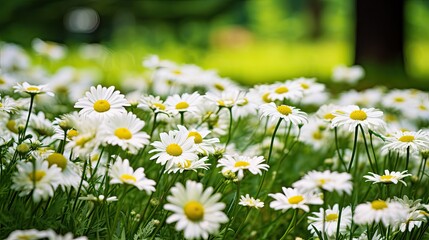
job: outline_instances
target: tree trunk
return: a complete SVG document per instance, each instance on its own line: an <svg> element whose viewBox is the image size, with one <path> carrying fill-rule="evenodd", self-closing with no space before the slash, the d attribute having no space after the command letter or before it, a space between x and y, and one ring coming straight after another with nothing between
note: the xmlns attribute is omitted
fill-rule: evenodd
<svg viewBox="0 0 429 240"><path fill-rule="evenodd" d="M395 67L395 72L404 74L404 6L405 0L355 0L356 6L356 20L355 51L355 63L365 67L370 66L370 68L381 67L385 69Z"/></svg>

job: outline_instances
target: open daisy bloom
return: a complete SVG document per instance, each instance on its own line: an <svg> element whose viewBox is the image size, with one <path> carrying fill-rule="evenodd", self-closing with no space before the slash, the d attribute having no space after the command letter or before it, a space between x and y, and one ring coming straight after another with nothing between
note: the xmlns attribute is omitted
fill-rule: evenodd
<svg viewBox="0 0 429 240"><path fill-rule="evenodd" d="M311 192L316 190L320 190L322 189L331 192L335 191L341 194L345 192L350 195L353 187L351 181L352 177L349 173L343 172L345 173L332 172L328 170L323 172L313 171L308 172L304 177L291 185L294 187L302 190L305 192Z"/></svg>
<svg viewBox="0 0 429 240"><path fill-rule="evenodd" d="M337 203L331 208L325 210L322 208L320 208L319 212L313 212L313 215L308 217L310 223L308 228L313 234L313 235L317 236L315 229L323 234L324 232L330 237L335 237L337 230L337 226L340 218L339 213L339 207ZM344 233L351 225L352 220L352 216L351 207L347 206L347 207L343 208L341 214L340 227L339 229L340 233Z"/></svg>
<svg viewBox="0 0 429 240"><path fill-rule="evenodd" d="M99 117L103 119L106 117L107 118L119 113L123 113L126 112L125 108L123 107L131 105L119 91L115 91L114 85L108 88L99 85L96 87L92 86L89 92L86 92L85 97L79 99L74 106L76 108L81 108L79 114Z"/></svg>
<svg viewBox="0 0 429 240"><path fill-rule="evenodd" d="M171 168L174 165L179 164L186 165L188 160L192 161L198 159L198 156L195 151L194 140L193 138L188 138L188 135L178 131L172 131L160 134L161 141L156 141L150 144L156 148L148 152L150 153L155 152L156 154L150 158L151 160L156 159L156 162L166 166L167 169Z"/></svg>
<svg viewBox="0 0 429 240"><path fill-rule="evenodd" d="M304 124L308 122L306 113L294 107L286 105L282 105L284 104L278 106L274 103L267 103L269 104L264 104L259 107L259 109L261 113L261 118L264 117L269 117L272 122L278 121L280 119L284 120L286 123L290 123L290 122L295 125L300 125Z"/></svg>
<svg viewBox="0 0 429 240"><path fill-rule="evenodd" d="M252 207L256 209L263 208L264 206L264 202L263 202L258 199L256 199L252 197L251 198L249 194L245 194L247 195L242 195L238 204L244 206L246 206L252 208Z"/></svg>
<svg viewBox="0 0 429 240"><path fill-rule="evenodd" d="M384 129L386 124L383 119L383 112L374 108L360 108L355 105L349 105L338 110L332 113L336 117L332 119L332 127L344 127L352 132L359 124L363 129L367 130L369 129L373 130L377 130Z"/></svg>
<svg viewBox="0 0 429 240"><path fill-rule="evenodd" d="M298 189L292 188L288 188L282 187L283 193L267 194L276 200L270 203L270 207L276 210L281 210L284 212L290 209L301 209L307 212L310 210L308 205L319 205L323 204L323 201L318 194L310 193L304 193Z"/></svg>
<svg viewBox="0 0 429 240"><path fill-rule="evenodd" d="M402 172L398 172L386 170L384 171L384 175L380 175L370 172L371 175L365 175L364 178L368 179L365 181L373 182L373 184L377 183L392 184L396 184L399 182L403 183L406 187L407 185L402 179L406 177L413 175L411 174L407 174L407 170Z"/></svg>
<svg viewBox="0 0 429 240"><path fill-rule="evenodd" d="M142 148L149 143L149 135L141 131L145 124L145 122L141 120L135 115L132 113L120 113L113 116L105 121L100 130L100 138L107 144L120 146L124 150L128 150L130 153L135 154Z"/></svg>
<svg viewBox="0 0 429 240"><path fill-rule="evenodd" d="M386 144L383 146L382 151L391 151L406 152L408 147L412 152L419 152L423 150L429 149L429 134L422 130L416 132L406 131L401 131L400 130L393 132L390 136L386 138Z"/></svg>
<svg viewBox="0 0 429 240"><path fill-rule="evenodd" d="M194 114L198 113L198 106L201 102L203 98L196 92L195 92L191 94L185 93L180 96L176 94L172 96L170 96L166 99L165 104L168 110L173 113L176 114L180 113L187 112Z"/></svg>
<svg viewBox="0 0 429 240"><path fill-rule="evenodd" d="M44 93L50 96L54 96L54 93L49 89L47 85L32 85L26 82L25 82L21 84L19 83L18 82L16 86L14 86L15 92L22 92L27 93L31 95L44 94Z"/></svg>
<svg viewBox="0 0 429 240"><path fill-rule="evenodd" d="M146 176L144 172L144 168L140 167L134 171L130 165L128 159L123 160L119 157L112 166L109 172L111 178L110 184L127 184L132 185L136 187L140 190L145 190L147 194L155 191L155 181L146 178Z"/></svg>
<svg viewBox="0 0 429 240"><path fill-rule="evenodd" d="M396 201L390 200L383 201L385 200L373 200L375 201L360 204L355 208L354 215L354 222L357 224L361 224L382 223L386 227L393 227L399 222L405 221L408 213L407 209L400 203Z"/></svg>
<svg viewBox="0 0 429 240"><path fill-rule="evenodd" d="M172 223L176 222L176 231L184 231L184 237L188 239L201 238L207 239L209 235L216 233L219 229L221 224L228 221L227 215L221 211L225 208L225 203L219 202L221 194L217 193L212 195L214 189L210 187L203 191L203 184L188 180L185 187L181 183L177 183L171 190L171 195L167 197L168 202L163 208L174 213L167 218L167 223Z"/></svg>
<svg viewBox="0 0 429 240"><path fill-rule="evenodd" d="M244 170L249 170L252 174L256 175L257 174L262 175L262 170L268 170L269 166L266 164L262 164L265 160L263 156L253 157L243 156L233 155L235 156L229 155L225 155L219 162L218 167L222 167L222 173L229 172L229 171L234 173L238 172L237 176L238 180L242 180L244 176Z"/></svg>

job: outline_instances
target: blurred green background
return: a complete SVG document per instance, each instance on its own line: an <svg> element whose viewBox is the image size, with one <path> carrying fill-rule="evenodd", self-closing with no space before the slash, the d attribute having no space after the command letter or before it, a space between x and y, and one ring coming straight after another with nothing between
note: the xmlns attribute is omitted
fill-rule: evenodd
<svg viewBox="0 0 429 240"><path fill-rule="evenodd" d="M220 74L247 85L277 81L298 77L316 77L322 81L329 82L334 67L340 64L353 65L355 60L356 22L356 2L351 0L251 0L247 1L227 0L185 0L169 1L81 0L60 1L44 0L3 1L0 11L0 41L19 43L30 50L32 39L37 38L64 43L69 47L70 57L62 63L82 67L89 63L79 59L75 51L80 43L101 43L109 49L109 55L100 65L107 72L105 81L119 81L124 71L140 73L142 70L141 62L144 56L152 54L181 63L192 63L210 69L217 69ZM396 87L406 87L429 88L429 1L421 0L403 0L404 72L396 70L398 66L394 64L390 67L374 65L365 66L367 73L362 87L380 84ZM82 11L90 10L89 15L81 15Z"/></svg>

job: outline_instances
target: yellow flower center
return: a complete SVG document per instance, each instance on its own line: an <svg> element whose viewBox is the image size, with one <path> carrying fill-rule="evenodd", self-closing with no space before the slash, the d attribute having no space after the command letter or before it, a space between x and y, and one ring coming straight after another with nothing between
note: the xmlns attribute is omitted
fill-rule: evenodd
<svg viewBox="0 0 429 240"><path fill-rule="evenodd" d="M392 180L393 176L391 175L383 175L379 177L381 178L380 179L383 181L389 181L390 182Z"/></svg>
<svg viewBox="0 0 429 240"><path fill-rule="evenodd" d="M190 137L194 137L194 142L195 144L199 144L203 142L203 138L202 137L199 133L195 131L191 131L190 133L189 131L188 138Z"/></svg>
<svg viewBox="0 0 429 240"><path fill-rule="evenodd" d="M165 110L166 108L167 107L163 104L159 103L154 103L153 105L157 108L161 110Z"/></svg>
<svg viewBox="0 0 429 240"><path fill-rule="evenodd" d="M329 222L332 221L336 221L338 218L338 214L334 213L333 213L326 215L326 216L325 220Z"/></svg>
<svg viewBox="0 0 429 240"><path fill-rule="evenodd" d="M331 120L335 118L335 114L334 116L332 113L328 113L324 115L324 119L327 120Z"/></svg>
<svg viewBox="0 0 429 240"><path fill-rule="evenodd" d="M176 75L179 75L183 72L179 69L176 69L171 72Z"/></svg>
<svg viewBox="0 0 429 240"><path fill-rule="evenodd" d="M247 98L244 98L239 101L237 103L238 106L244 106L248 104L249 102Z"/></svg>
<svg viewBox="0 0 429 240"><path fill-rule="evenodd" d="M270 93L268 92L262 95L262 100L267 103L273 102L272 101L270 97Z"/></svg>
<svg viewBox="0 0 429 240"><path fill-rule="evenodd" d="M173 144L168 145L166 149L166 151L169 155L173 156L177 156L176 157L181 155L183 151L181 147L177 144L175 143L171 143Z"/></svg>
<svg viewBox="0 0 429 240"><path fill-rule="evenodd" d="M5 84L7 82L2 78L0 76L0 85L3 84Z"/></svg>
<svg viewBox="0 0 429 240"><path fill-rule="evenodd" d="M420 104L418 108L420 108L418 109L425 111L423 110L427 110L426 106L422 104L421 105Z"/></svg>
<svg viewBox="0 0 429 240"><path fill-rule="evenodd" d="M376 210L381 210L387 208L388 206L386 202L382 200L376 200L371 202L371 207Z"/></svg>
<svg viewBox="0 0 429 240"><path fill-rule="evenodd" d="M120 177L120 179L124 182L130 182L130 181L135 183L137 180L133 175L129 174L125 174L127 173L123 174Z"/></svg>
<svg viewBox="0 0 429 240"><path fill-rule="evenodd" d="M281 105L277 107L277 111L283 115L287 115L286 116L292 113L292 109L288 106L284 105Z"/></svg>
<svg viewBox="0 0 429 240"><path fill-rule="evenodd" d="M88 136L83 136L79 138L76 141L76 145L82 147L84 147L86 143L92 140L92 137Z"/></svg>
<svg viewBox="0 0 429 240"><path fill-rule="evenodd" d="M225 89L225 87L221 84L219 83L215 83L214 86L217 90L224 91Z"/></svg>
<svg viewBox="0 0 429 240"><path fill-rule="evenodd" d="M0 101L0 108L4 106L3 105Z"/></svg>
<svg viewBox="0 0 429 240"><path fill-rule="evenodd" d="M291 204L297 204L304 200L303 196L299 195L296 195L298 196L295 196L288 198L288 202Z"/></svg>
<svg viewBox="0 0 429 240"><path fill-rule="evenodd" d="M410 142L414 141L415 137L414 139L414 136L408 135L403 135L405 136L401 136L398 140L402 142Z"/></svg>
<svg viewBox="0 0 429 240"><path fill-rule="evenodd" d="M96 112L101 112L99 113L105 112L109 110L110 110L110 103L106 100L98 100L94 103L93 107Z"/></svg>
<svg viewBox="0 0 429 240"><path fill-rule="evenodd" d="M283 86L276 88L275 91L278 95L279 94L287 93L289 90L287 87Z"/></svg>
<svg viewBox="0 0 429 240"><path fill-rule="evenodd" d="M323 178L318 180L319 184L319 186L321 186L325 184L329 181L329 179L325 179Z"/></svg>
<svg viewBox="0 0 429 240"><path fill-rule="evenodd" d="M250 164L249 162L243 161L237 161L236 163L235 161L234 167L240 168L244 168L249 166Z"/></svg>
<svg viewBox="0 0 429 240"><path fill-rule="evenodd" d="M364 111L360 110L355 110L350 113L350 118L354 120L357 120L362 121L366 119L367 119L367 115Z"/></svg>
<svg viewBox="0 0 429 240"><path fill-rule="evenodd" d="M120 139L124 140L128 140L132 138L132 133L126 128L117 128L114 133L114 135Z"/></svg>
<svg viewBox="0 0 429 240"><path fill-rule="evenodd" d="M26 88L26 91L29 92L37 92L41 90L37 87L33 86L30 86Z"/></svg>
<svg viewBox="0 0 429 240"><path fill-rule="evenodd" d="M39 182L39 181L43 179L44 176L46 176L46 172L42 170L36 170L34 173L33 171L28 174L29 177L31 181Z"/></svg>
<svg viewBox="0 0 429 240"><path fill-rule="evenodd" d="M50 167L55 164L60 168L63 170L66 168L68 160L63 156L65 155L58 153L53 153L49 155L46 160L48 161Z"/></svg>
<svg viewBox="0 0 429 240"><path fill-rule="evenodd" d="M323 138L323 136L321 132L319 131L313 132L313 135L312 135L314 139L319 140Z"/></svg>
<svg viewBox="0 0 429 240"><path fill-rule="evenodd" d="M180 163L177 164L179 168L186 169L190 167L191 167L192 161L190 160L185 160L184 164Z"/></svg>
<svg viewBox="0 0 429 240"><path fill-rule="evenodd" d="M394 100L395 102L400 103L404 102L406 100L402 97L395 97Z"/></svg>
<svg viewBox="0 0 429 240"><path fill-rule="evenodd" d="M305 83L301 83L301 87L304 89L308 89L311 87L309 85Z"/></svg>
<svg viewBox="0 0 429 240"><path fill-rule="evenodd" d="M182 101L182 102L177 103L175 107L175 108L179 110L183 109L187 109L189 106L190 105L186 102Z"/></svg>
<svg viewBox="0 0 429 240"><path fill-rule="evenodd" d="M222 100L218 100L217 102L219 106L224 106L222 107L226 106L225 102Z"/></svg>
<svg viewBox="0 0 429 240"><path fill-rule="evenodd" d="M192 221L195 222L197 222L203 219L204 215L204 207L200 202L196 201L188 201L184 207L184 212L187 218Z"/></svg>
<svg viewBox="0 0 429 240"><path fill-rule="evenodd" d="M72 138L78 136L78 131L73 129L71 129L67 131L67 138L71 140Z"/></svg>

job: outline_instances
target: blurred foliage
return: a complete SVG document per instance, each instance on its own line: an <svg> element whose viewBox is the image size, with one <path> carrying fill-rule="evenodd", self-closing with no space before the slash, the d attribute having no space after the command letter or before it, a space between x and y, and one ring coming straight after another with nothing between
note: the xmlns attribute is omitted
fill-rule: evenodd
<svg viewBox="0 0 429 240"><path fill-rule="evenodd" d="M322 36L314 40L310 35L312 25L309 8L309 1L291 0L238 1L228 0L189 1L133 1L125 2L113 0L105 1L54 1L42 0L38 3L44 6L28 13L25 19L19 21L13 13L22 13L25 6L34 5L35 1L20 1L8 1L0 11L0 25L7 26L0 31L0 40L18 42L29 48L32 38L39 37L43 39L63 41L72 48L81 42L99 42L105 44L111 51L103 66L109 73L106 81L113 82L119 80L124 70L141 71L141 59L148 54L157 54L162 58L184 63L191 63L218 70L220 74L246 84L253 84L259 82L269 82L302 76L316 77L324 81L329 81L333 67L339 64L352 65L354 48L354 1L330 0L322 1L323 12L321 19ZM429 2L422 0L407 0L406 5L406 46L405 51L407 73L416 86L429 80L429 26L426 21L429 17ZM66 12L78 6L91 7L99 13L101 22L98 30L90 34L73 33L65 31L63 23ZM409 83L390 70L380 69L378 74L367 76L367 81L398 82ZM70 65L79 66L83 64L71 61Z"/></svg>

